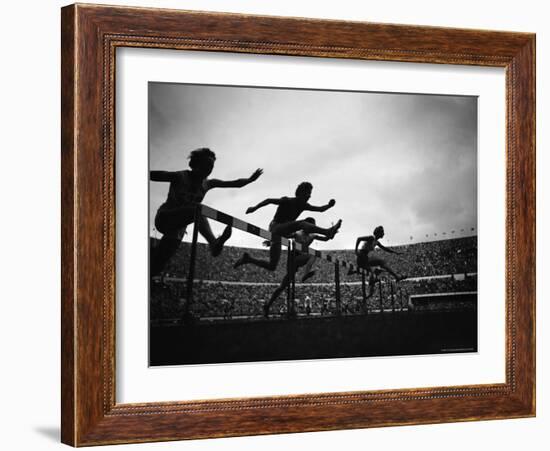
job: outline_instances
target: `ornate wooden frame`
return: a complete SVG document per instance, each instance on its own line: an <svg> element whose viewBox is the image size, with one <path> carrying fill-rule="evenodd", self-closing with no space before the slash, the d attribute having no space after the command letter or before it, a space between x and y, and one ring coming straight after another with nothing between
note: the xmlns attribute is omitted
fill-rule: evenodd
<svg viewBox="0 0 550 451"><path fill-rule="evenodd" d="M62 8L62 423L62 442L75 446L386 426L535 416L535 38L534 34L256 16L76 4ZM115 399L115 291L115 229L114 128L115 48L123 46L307 56L504 67L506 71L506 383L498 384L340 393L321 393L312 395L135 404L118 404Z"/></svg>

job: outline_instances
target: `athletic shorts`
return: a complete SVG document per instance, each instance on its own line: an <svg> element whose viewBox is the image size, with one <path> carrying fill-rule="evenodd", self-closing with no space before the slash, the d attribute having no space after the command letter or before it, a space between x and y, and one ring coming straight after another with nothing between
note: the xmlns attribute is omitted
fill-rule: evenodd
<svg viewBox="0 0 550 451"><path fill-rule="evenodd" d="M184 236L186 232L186 227L194 221L194 216L190 214L188 217L180 214L176 215L169 211L159 209L155 217L155 228L165 236L181 240Z"/></svg>
<svg viewBox="0 0 550 451"><path fill-rule="evenodd" d="M309 254L300 252L295 258L295 263L296 267L300 267L305 266L308 262L311 256Z"/></svg>
<svg viewBox="0 0 550 451"><path fill-rule="evenodd" d="M366 268L369 266L369 262L368 255L367 253L360 253L357 257L357 265L362 268Z"/></svg>
<svg viewBox="0 0 550 451"><path fill-rule="evenodd" d="M280 225L285 223L278 223L274 221L271 221L269 225L269 226L268 230L273 233L273 241L280 241L280 239L281 235L276 234L276 227ZM275 229L275 233L274 231Z"/></svg>

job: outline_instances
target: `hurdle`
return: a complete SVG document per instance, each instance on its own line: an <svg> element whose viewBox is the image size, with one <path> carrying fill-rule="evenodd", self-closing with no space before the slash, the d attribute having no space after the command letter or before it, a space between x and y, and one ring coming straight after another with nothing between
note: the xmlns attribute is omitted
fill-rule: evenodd
<svg viewBox="0 0 550 451"><path fill-rule="evenodd" d="M395 299L394 286L393 281L390 281L390 292L391 306L392 312L395 312Z"/></svg>
<svg viewBox="0 0 550 451"><path fill-rule="evenodd" d="M378 281L379 293L380 309L380 313L384 313L384 309L383 294L382 282L381 277Z"/></svg>
<svg viewBox="0 0 550 451"><path fill-rule="evenodd" d="M194 223L192 239L192 243L188 276L186 286L186 302L184 306L184 310L183 319L184 322L189 320L191 314L190 309L193 299L193 288L195 271L196 253L197 244L198 238L198 232L199 230L198 223L200 212L198 208L196 208L194 214Z"/></svg>
<svg viewBox="0 0 550 451"><path fill-rule="evenodd" d="M252 224L246 222L234 217L202 204L197 204L202 215L208 218L231 226L242 231L258 236L267 240L275 238L280 240L283 246L288 247L291 239L280 236L275 236L270 232ZM325 260L332 263L336 263L345 268L355 271L358 269L357 266L344 260L341 260L310 247L294 242L295 250L303 253L307 253L317 258Z"/></svg>
<svg viewBox="0 0 550 451"><path fill-rule="evenodd" d="M306 253L315 257L333 264L335 273L335 284L336 312L341 315L340 285L340 275L339 270L340 266L348 269L352 271L358 271L356 265L296 242L292 239L273 234L266 230L203 204L195 204L195 220L193 226L193 231L191 245L191 251L186 291L187 300L185 304L184 313L184 319L190 315L190 309L193 302L193 290L195 271L196 252L198 237L198 219L201 215L205 217L267 240L279 240L283 246L287 247L288 254L287 267L287 271L289 279L289 285L287 288L287 313L289 317L294 315L295 284L294 263L294 259L296 252Z"/></svg>
<svg viewBox="0 0 550 451"><path fill-rule="evenodd" d="M295 273L294 269L295 255L295 248L293 240L289 240L287 248L287 275L289 279L287 289L287 316L292 317L296 316L295 305L294 306L295 294Z"/></svg>
<svg viewBox="0 0 550 451"><path fill-rule="evenodd" d="M378 286L378 306L377 313L383 313L389 311L393 313L398 312L396 311L402 312L406 310L405 303L408 303L407 296L407 292L395 282L388 277L382 278L381 277L376 279L375 283L375 287Z"/></svg>

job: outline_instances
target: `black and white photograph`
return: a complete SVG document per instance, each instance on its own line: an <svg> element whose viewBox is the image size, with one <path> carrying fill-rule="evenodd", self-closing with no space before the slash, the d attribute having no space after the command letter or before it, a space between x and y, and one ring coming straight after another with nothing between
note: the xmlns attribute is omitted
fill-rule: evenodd
<svg viewBox="0 0 550 451"><path fill-rule="evenodd" d="M149 337L149 364L153 366L239 362L462 353L477 352L477 96L468 96L206 85L150 82L148 86L149 160L149 267L150 274Z"/></svg>

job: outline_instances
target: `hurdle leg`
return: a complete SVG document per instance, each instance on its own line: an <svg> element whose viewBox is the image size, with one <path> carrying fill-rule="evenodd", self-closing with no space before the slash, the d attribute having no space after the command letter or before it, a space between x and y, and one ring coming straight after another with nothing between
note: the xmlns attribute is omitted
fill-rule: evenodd
<svg viewBox="0 0 550 451"><path fill-rule="evenodd" d="M390 281L390 286L391 294L390 292L391 298L392 313L393 312L395 312L395 299L394 286L393 282Z"/></svg>
<svg viewBox="0 0 550 451"><path fill-rule="evenodd" d="M186 301L184 309L184 319L189 317L190 313L190 309L193 301L193 289L195 270L196 254L199 226L198 222L200 218L200 208L197 206L195 210L191 248L188 277L186 287Z"/></svg>
<svg viewBox="0 0 550 451"><path fill-rule="evenodd" d="M381 315L384 311L384 307L383 296L382 282L380 278L378 282L379 287L380 305L380 311Z"/></svg>
<svg viewBox="0 0 550 451"><path fill-rule="evenodd" d="M294 272L293 249L293 240L289 240L289 243L287 247L287 275L288 279L287 292L287 316L290 317L293 315L294 311L293 282L294 277L295 278Z"/></svg>
<svg viewBox="0 0 550 451"><path fill-rule="evenodd" d="M340 282L340 278L339 263L337 260L334 264L335 274L335 291L336 311L336 315L340 316L341 314L341 299Z"/></svg>
<svg viewBox="0 0 550 451"><path fill-rule="evenodd" d="M367 305L366 288L366 279L365 272L363 269L361 272L362 297L363 306L363 310L365 310Z"/></svg>
<svg viewBox="0 0 550 451"><path fill-rule="evenodd" d="M295 245L294 241L291 241L291 258L292 270L290 282L291 286L292 294L291 292L292 306L291 313L293 317L297 314L296 309L295 301L296 297L296 291L295 287L296 275L295 263L296 253Z"/></svg>

